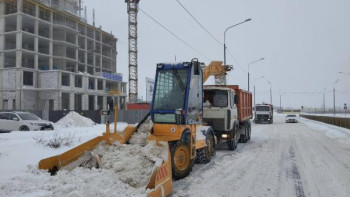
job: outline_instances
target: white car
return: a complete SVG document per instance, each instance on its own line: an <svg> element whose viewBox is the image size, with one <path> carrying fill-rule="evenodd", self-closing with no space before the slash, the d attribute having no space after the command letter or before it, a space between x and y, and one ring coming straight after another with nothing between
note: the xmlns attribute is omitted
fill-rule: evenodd
<svg viewBox="0 0 350 197"><path fill-rule="evenodd" d="M286 116L285 119L286 123L290 123L295 122L293 123L298 123L299 119L297 115L291 114L290 114Z"/></svg>
<svg viewBox="0 0 350 197"><path fill-rule="evenodd" d="M53 130L54 128L53 123L49 121L43 120L40 119L40 118L33 114L28 112L0 112L0 131L6 132L13 131L28 131L35 130L33 131L42 130Z"/></svg>

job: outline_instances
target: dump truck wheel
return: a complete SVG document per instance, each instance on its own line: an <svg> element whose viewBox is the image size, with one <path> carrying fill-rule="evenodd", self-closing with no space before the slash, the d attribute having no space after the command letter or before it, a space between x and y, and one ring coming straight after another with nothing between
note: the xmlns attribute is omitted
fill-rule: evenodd
<svg viewBox="0 0 350 197"><path fill-rule="evenodd" d="M237 141L238 141L237 139L236 128L234 132L232 132L234 135L234 137L227 141L228 149L232 151L234 151L237 147Z"/></svg>
<svg viewBox="0 0 350 197"><path fill-rule="evenodd" d="M175 180L181 179L189 175L189 174L192 169L193 164L195 159L191 159L190 144L191 143L181 141L177 141L172 148L171 152L172 166L172 173Z"/></svg>
<svg viewBox="0 0 350 197"><path fill-rule="evenodd" d="M247 143L248 142L248 138L249 128L248 127L250 126L246 125L244 127L244 135L243 133L240 137L240 142L243 143Z"/></svg>
<svg viewBox="0 0 350 197"><path fill-rule="evenodd" d="M248 137L247 135L248 139L247 137L247 142L250 141L251 137L251 126L249 123L248 128Z"/></svg>
<svg viewBox="0 0 350 197"><path fill-rule="evenodd" d="M215 143L214 139L213 134L210 133L208 136L208 138L206 140L207 146L203 148L197 150L196 163L209 163L211 161L211 157L215 155L215 150L214 143Z"/></svg>

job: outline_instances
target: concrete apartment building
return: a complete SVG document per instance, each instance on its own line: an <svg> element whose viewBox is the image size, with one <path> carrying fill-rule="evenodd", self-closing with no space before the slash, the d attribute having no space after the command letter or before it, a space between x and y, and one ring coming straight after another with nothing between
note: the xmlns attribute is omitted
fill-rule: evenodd
<svg viewBox="0 0 350 197"><path fill-rule="evenodd" d="M81 2L76 0L43 0L39 1L27 0L0 0L0 110L78 110L97 110L106 107L107 101L112 98L119 108L124 109L126 100L126 82L122 82L122 75L116 72L116 46L117 38L95 26L87 24L81 17Z"/></svg>

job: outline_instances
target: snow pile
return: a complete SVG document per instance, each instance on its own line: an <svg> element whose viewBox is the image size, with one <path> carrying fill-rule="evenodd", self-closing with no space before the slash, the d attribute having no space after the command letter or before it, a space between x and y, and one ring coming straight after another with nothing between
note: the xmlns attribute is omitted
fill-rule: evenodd
<svg viewBox="0 0 350 197"><path fill-rule="evenodd" d="M37 167L30 166L24 176L14 177L11 181L0 186L0 196L22 196L29 193L33 196L125 196L146 196L150 191L146 189L148 183L155 168L161 164L165 156L164 151L167 151L163 147L155 145L155 142L150 142L144 147L135 144L125 145L121 145L117 143L110 145L102 143L94 149L91 153L87 153L78 160L58 171L57 176L52 176L46 171L34 169ZM98 169L93 167L91 169L79 167L83 160L90 159L91 155L98 155L100 159L101 165Z"/></svg>
<svg viewBox="0 0 350 197"><path fill-rule="evenodd" d="M96 125L97 124L90 119L83 116L74 111L72 111L55 123L56 125L64 127L91 127Z"/></svg>
<svg viewBox="0 0 350 197"><path fill-rule="evenodd" d="M152 123L151 117L148 117L146 121L142 124L140 126L137 130L131 137L129 141L130 144L137 144L143 146L145 146L147 142L147 136L150 135L151 130L153 126L153 121Z"/></svg>

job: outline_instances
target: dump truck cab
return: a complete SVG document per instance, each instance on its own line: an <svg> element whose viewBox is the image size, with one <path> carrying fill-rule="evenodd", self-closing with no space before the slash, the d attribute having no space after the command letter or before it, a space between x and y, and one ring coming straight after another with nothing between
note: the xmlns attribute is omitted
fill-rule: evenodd
<svg viewBox="0 0 350 197"><path fill-rule="evenodd" d="M273 105L269 104L257 104L255 107L255 118L254 122L257 123L267 123L272 124L273 122Z"/></svg>
<svg viewBox="0 0 350 197"><path fill-rule="evenodd" d="M240 89L238 85L205 85L204 88L204 117L203 121L208 125L212 127L217 138L219 142L220 141L226 142L229 150L235 150L238 142L247 143L250 139L251 128L250 125L250 120L252 117L252 113L251 109L252 103L252 98L251 93Z"/></svg>
<svg viewBox="0 0 350 197"><path fill-rule="evenodd" d="M232 88L209 86L204 88L204 92L205 96L204 101L204 121L211 125L214 130L218 132L225 133L230 132L238 122L237 115L238 117L237 110L237 104L236 106L237 100L235 103L235 98L237 99L235 92Z"/></svg>

